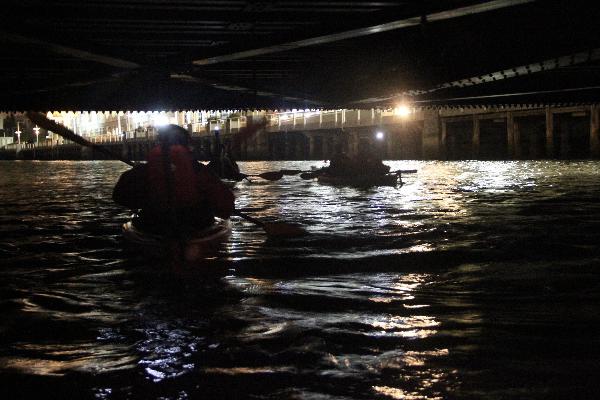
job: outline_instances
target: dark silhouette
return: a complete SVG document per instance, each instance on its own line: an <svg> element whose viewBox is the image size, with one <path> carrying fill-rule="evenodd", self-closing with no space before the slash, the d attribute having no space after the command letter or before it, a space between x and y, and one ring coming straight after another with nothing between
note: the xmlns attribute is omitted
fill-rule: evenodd
<svg viewBox="0 0 600 400"><path fill-rule="evenodd" d="M240 173L239 167L232 154L231 147L230 145L223 145L219 142L216 143L219 149L207 166L215 175L223 179L229 179L231 180L240 181L244 179L244 175Z"/></svg>
<svg viewBox="0 0 600 400"><path fill-rule="evenodd" d="M138 165L122 174L113 191L113 201L134 210L139 210L139 217L133 222L142 229L164 233L202 228L214 224L214 217L228 218L234 210L234 197L229 188L225 185L201 163L194 159L189 147L189 133L184 129L176 125L169 125L159 129L159 144L150 151L147 163Z"/></svg>
<svg viewBox="0 0 600 400"><path fill-rule="evenodd" d="M360 157L351 158L343 151L341 146L338 146L335 153L332 157L329 165L324 172L333 176L340 176L344 177L362 175L381 175L386 174L390 171L390 167L384 164L383 164L381 156L370 150L368 150Z"/></svg>

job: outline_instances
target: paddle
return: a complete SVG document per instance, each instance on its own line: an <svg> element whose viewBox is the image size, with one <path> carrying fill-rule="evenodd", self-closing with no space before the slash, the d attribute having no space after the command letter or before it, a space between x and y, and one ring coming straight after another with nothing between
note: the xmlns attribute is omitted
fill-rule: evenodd
<svg viewBox="0 0 600 400"><path fill-rule="evenodd" d="M325 168L321 168L321 169L309 172L305 172L300 174L300 177L305 180L308 180L316 178L325 172Z"/></svg>
<svg viewBox="0 0 600 400"><path fill-rule="evenodd" d="M316 178L325 172L325 168L321 168L321 169L309 172L304 172L300 174L300 177L305 180L310 180ZM400 178L400 182L402 185L402 174L416 173L418 171L416 170L395 170L397 171L392 171L385 174L396 174Z"/></svg>
<svg viewBox="0 0 600 400"><path fill-rule="evenodd" d="M308 171L304 171L296 169L281 169L283 170L267 172L259 174L247 174L239 173L239 176L243 179L250 177L259 177L271 181L276 181L281 179L285 176L290 176L297 175L303 173L311 173Z"/></svg>
<svg viewBox="0 0 600 400"><path fill-rule="evenodd" d="M284 175L291 176L299 174L305 171L303 171L296 169L283 169L278 172L281 172L283 176Z"/></svg>
<svg viewBox="0 0 600 400"><path fill-rule="evenodd" d="M99 152L107 155L114 159L121 161L131 166L136 166L133 162L124 158L105 147L91 142L80 136L63 125L57 123L49 119L43 114L36 112L27 112L26 114L29 119L37 125L42 127L47 130L58 134L64 138L71 141L86 147L89 147Z"/></svg>
<svg viewBox="0 0 600 400"><path fill-rule="evenodd" d="M240 173L240 175L244 179L248 177L258 177L272 181L280 180L284 176L292 176L300 174L301 178L305 174L310 174L315 172L313 171L304 171L297 169L281 169L283 170L262 173L260 174L249 175ZM306 179L308 178L303 178Z"/></svg>
<svg viewBox="0 0 600 400"><path fill-rule="evenodd" d="M47 130L58 134L64 138L70 140L83 146L90 147L111 157L134 167L136 164L114 153L107 148L103 146L95 144L78 135L63 125L57 123L49 119L43 114L36 112L27 112L26 114L29 119L36 124ZM233 215L238 216L261 227L268 235L284 237L294 237L304 235L307 233L304 229L298 226L284 222L277 222L271 223L262 221L239 211L234 211Z"/></svg>
<svg viewBox="0 0 600 400"><path fill-rule="evenodd" d="M261 227L268 235L273 237L288 238L298 237L306 235L308 233L301 226L288 223L284 222L265 222L238 211L237 210L232 214L242 218L252 223Z"/></svg>
<svg viewBox="0 0 600 400"><path fill-rule="evenodd" d="M271 172L267 172L259 174L249 174L239 173L239 176L243 179L245 179L249 177L259 177L263 179L271 181L275 181L280 180L283 176L284 174L280 171L273 171Z"/></svg>

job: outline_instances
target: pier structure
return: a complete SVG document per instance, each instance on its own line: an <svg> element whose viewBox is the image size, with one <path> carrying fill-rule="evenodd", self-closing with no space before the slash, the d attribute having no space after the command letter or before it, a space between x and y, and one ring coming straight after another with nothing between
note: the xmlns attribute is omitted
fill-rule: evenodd
<svg viewBox="0 0 600 400"><path fill-rule="evenodd" d="M600 158L600 104L558 106L539 105L460 107L419 107L401 106L391 109L375 109L291 110L282 111L254 110L140 112L48 112L49 117L63 124L90 141L108 146L116 153L133 160L143 159L156 139L158 125L172 123L185 127L190 133L199 159L209 159L216 150L216 137L225 144L245 126L266 119L266 126L233 149L237 158L241 160L329 159L335 152L342 151L356 156L367 151L376 151L386 159L464 160L577 159ZM78 159L105 158L66 140L55 134L37 129L21 113L1 113L4 139L0 151L0 158ZM21 143L11 142L15 131L17 124L23 132Z"/></svg>

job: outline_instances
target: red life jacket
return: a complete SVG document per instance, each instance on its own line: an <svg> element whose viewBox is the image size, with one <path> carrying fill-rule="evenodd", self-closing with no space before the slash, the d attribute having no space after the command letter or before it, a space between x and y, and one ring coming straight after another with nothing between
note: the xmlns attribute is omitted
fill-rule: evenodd
<svg viewBox="0 0 600 400"><path fill-rule="evenodd" d="M153 147L148 156L147 172L148 198L149 203L154 207L164 209L169 207L182 208L190 208L198 206L203 197L200 189L198 185L197 175L194 167L195 162L191 153L185 146L179 145L173 145L168 148L170 149L168 160L171 164L165 169L165 159L161 145ZM169 169L171 172L171 183L165 174ZM169 200L169 190L172 190L171 196L171 200ZM173 186L170 188L169 182Z"/></svg>

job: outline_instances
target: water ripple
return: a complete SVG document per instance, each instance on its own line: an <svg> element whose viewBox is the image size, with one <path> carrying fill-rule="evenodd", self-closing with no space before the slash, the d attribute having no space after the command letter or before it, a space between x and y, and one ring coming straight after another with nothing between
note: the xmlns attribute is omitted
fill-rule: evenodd
<svg viewBox="0 0 600 400"><path fill-rule="evenodd" d="M389 163L393 169L418 169L418 173L403 175L404 187L363 189L325 186L290 175L277 182L255 180L236 184L237 208L266 221L289 221L305 226L310 235L299 239L273 240L251 223L235 220L232 236L215 257L183 270L174 270L170 262L124 246L118 229L130 213L111 202L112 185L127 167L117 162L21 162L0 162L0 312L0 380L7 398L39 398L40 387L59 398L135 399L238 398L354 399L595 398L600 343L595 328L600 319L596 304L600 299L599 252L600 192L598 162L429 162L407 161ZM242 162L243 172L254 173L283 169L310 170L310 162Z"/></svg>

